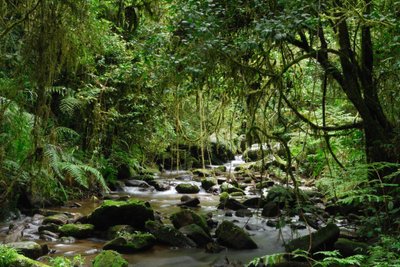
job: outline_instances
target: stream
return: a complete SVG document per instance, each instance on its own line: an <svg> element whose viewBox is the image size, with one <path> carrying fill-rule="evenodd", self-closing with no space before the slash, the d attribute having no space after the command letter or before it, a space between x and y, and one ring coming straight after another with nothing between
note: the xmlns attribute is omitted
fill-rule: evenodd
<svg viewBox="0 0 400 267"><path fill-rule="evenodd" d="M149 266L199 267L206 266L222 266L227 259L231 262L238 262L245 264L256 257L275 253L284 252L283 240L288 240L292 238L307 234L309 230L294 230L287 226L280 229L267 226L267 219L260 216L261 211L252 209L254 215L250 217L238 217L234 214L217 208L219 201L219 195L208 193L202 189L199 193L190 195L200 198L200 207L192 208L198 214L212 214L213 219L219 222L225 220L234 221L236 225L245 228L259 248L250 250L240 250L226 249L217 254L206 253L204 249L196 248L184 249L158 245L149 250L132 254L123 254L124 258L128 260L130 266L144 267ZM138 187L123 186L123 191L110 193L114 196L127 196L149 202L154 210L158 212L164 223L170 223L169 216L182 208L176 205L180 203L180 199L183 194L178 194L174 187L178 184L185 182L196 183L201 189L200 182L190 172L180 171L165 171L157 176L157 180L170 184L170 189L165 191L148 190ZM63 256L72 257L79 254L84 257L86 266L91 266L91 262L101 249L106 240L96 238L78 239L74 243L68 244L58 241L47 241L41 240L35 230L36 225L32 222L32 234L27 238L42 244L46 243L52 253L41 258L41 261L48 262L48 257ZM101 204L100 200L90 200L78 201L80 207L56 207L50 209L55 211L88 214ZM235 174L234 167L244 162L239 155L234 160L225 164L228 175ZM0 243L4 242L9 225L4 223L0 228ZM249 197L250 192L246 189L246 196L236 197L240 202Z"/></svg>

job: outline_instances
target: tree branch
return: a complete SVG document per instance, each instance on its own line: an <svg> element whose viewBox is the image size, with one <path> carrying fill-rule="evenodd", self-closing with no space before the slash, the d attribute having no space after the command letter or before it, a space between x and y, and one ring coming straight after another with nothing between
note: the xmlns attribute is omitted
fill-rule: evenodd
<svg viewBox="0 0 400 267"><path fill-rule="evenodd" d="M38 0L32 9L29 10L21 19L16 21L9 26L5 29L4 29L0 35L0 40L8 34L14 27L28 19L30 14L37 8L39 4L42 0Z"/></svg>
<svg viewBox="0 0 400 267"><path fill-rule="evenodd" d="M363 123L362 121L356 122L352 124L348 124L339 126L321 126L314 123L307 118L298 111L291 102L287 99L285 95L281 92L282 99L283 99L288 106L302 121L306 123L312 128L316 130L331 131L336 131L354 129L362 129L363 127Z"/></svg>

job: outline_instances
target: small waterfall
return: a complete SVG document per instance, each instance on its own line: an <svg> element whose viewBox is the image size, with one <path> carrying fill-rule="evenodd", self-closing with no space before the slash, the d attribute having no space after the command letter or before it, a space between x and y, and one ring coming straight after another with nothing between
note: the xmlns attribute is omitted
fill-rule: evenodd
<svg viewBox="0 0 400 267"><path fill-rule="evenodd" d="M235 155L234 160L231 161L223 165L226 167L226 171L229 173L234 172L235 168L236 167L246 162L243 159L243 155Z"/></svg>

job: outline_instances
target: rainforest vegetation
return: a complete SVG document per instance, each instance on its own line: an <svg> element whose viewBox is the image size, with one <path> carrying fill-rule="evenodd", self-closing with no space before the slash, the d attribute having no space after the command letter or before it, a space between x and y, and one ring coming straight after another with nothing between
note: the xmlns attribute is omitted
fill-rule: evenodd
<svg viewBox="0 0 400 267"><path fill-rule="evenodd" d="M233 155L243 154L247 161L257 162L245 172L257 171L264 177L278 177L284 185L294 188L297 203L301 208L304 198L299 187L314 186L323 197L324 203L333 203L338 210L350 209L352 214L341 212L345 218L356 216L357 238L367 243L369 248L365 255L346 259L330 251L312 261L322 266L400 266L400 86L400 0L74 0L1 0L0 5L0 221L16 220L20 215L40 208L63 205L67 201L102 197L116 189L120 180L167 170L201 170L233 160ZM4 247L0 247L0 255L13 254ZM260 155L250 155L256 148ZM319 261L324 257L333 261Z"/></svg>

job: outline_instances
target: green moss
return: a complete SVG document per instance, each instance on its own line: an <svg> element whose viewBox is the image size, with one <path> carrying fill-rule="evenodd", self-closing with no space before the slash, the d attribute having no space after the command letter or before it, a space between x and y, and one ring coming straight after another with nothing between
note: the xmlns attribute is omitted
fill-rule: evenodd
<svg viewBox="0 0 400 267"><path fill-rule="evenodd" d="M146 221L154 219L154 213L148 203L135 199L131 199L127 201L122 201L106 200L101 206L96 209L89 215L88 220L91 224L95 225L95 229L105 230L111 226L118 225L129 225L137 229L144 229L144 225Z"/></svg>
<svg viewBox="0 0 400 267"><path fill-rule="evenodd" d="M366 243L358 242L343 238L339 238L334 245L334 248L338 250L343 256L350 256L358 254L366 254L368 250L368 246Z"/></svg>
<svg viewBox="0 0 400 267"><path fill-rule="evenodd" d="M144 174L140 175L137 175L131 178L135 180L140 180L148 182L154 181L155 179L154 175L152 174Z"/></svg>
<svg viewBox="0 0 400 267"><path fill-rule="evenodd" d="M57 214L49 216L48 216L43 220L43 224L48 224L53 223L59 225L61 225L67 223L68 219L67 215L63 214Z"/></svg>
<svg viewBox="0 0 400 267"><path fill-rule="evenodd" d="M237 191L239 192L234 192L230 194L230 195L234 197L237 196L243 196L246 194L243 192L241 192Z"/></svg>
<svg viewBox="0 0 400 267"><path fill-rule="evenodd" d="M333 245L337 240L339 236L340 232L339 227L331 223L326 226L322 228L315 232L311 233L311 237L308 235L298 238L294 239L286 244L286 252L292 252L299 249L313 253L323 248L328 245Z"/></svg>
<svg viewBox="0 0 400 267"><path fill-rule="evenodd" d="M130 199L126 201L109 200L105 200L99 208L104 207L112 207L110 206L118 207L130 205L134 205L145 206L145 202L144 202L140 200L134 199Z"/></svg>
<svg viewBox="0 0 400 267"><path fill-rule="evenodd" d="M94 225L90 224L66 224L58 228L60 232L63 236L71 236L79 238L84 238L89 236L93 233L94 227Z"/></svg>
<svg viewBox="0 0 400 267"><path fill-rule="evenodd" d="M198 193L200 190L200 188L196 185L188 183L181 183L183 184L178 184L176 187L176 191L180 193L190 194L193 193Z"/></svg>
<svg viewBox="0 0 400 267"><path fill-rule="evenodd" d="M119 252L126 253L131 253L139 251L142 251L151 247L155 244L156 239L153 235L149 233L145 233L137 232L132 234L124 232L118 235L120 236L106 243L103 248L107 250L108 249L115 250Z"/></svg>
<svg viewBox="0 0 400 267"><path fill-rule="evenodd" d="M182 210L180 211L175 213L170 216L170 219L175 228L179 229L183 226L189 225L194 223L201 227L207 233L209 233L209 230L205 217L201 215L199 215L190 210Z"/></svg>
<svg viewBox="0 0 400 267"><path fill-rule="evenodd" d="M220 195L220 201L221 203L225 203L228 198L229 200L230 195L229 197L229 193L225 192L222 192Z"/></svg>
<svg viewBox="0 0 400 267"><path fill-rule="evenodd" d="M106 251L102 251L99 255L97 255L93 261L93 267L126 267L128 266L128 262L117 252L112 250L104 250Z"/></svg>
<svg viewBox="0 0 400 267"><path fill-rule="evenodd" d="M151 221L147 221L146 224L146 229L156 237L158 241L175 247L195 247L196 245L192 240L188 238L182 233L178 230L173 227L168 225L164 225L159 222Z"/></svg>
<svg viewBox="0 0 400 267"><path fill-rule="evenodd" d="M201 185L205 190L209 190L212 187L218 184L217 183L217 182L215 178L209 177L207 178L205 178L201 180Z"/></svg>
<svg viewBox="0 0 400 267"><path fill-rule="evenodd" d="M203 177L211 176L212 174L212 170L208 169L196 169L192 171L193 174L198 176Z"/></svg>
<svg viewBox="0 0 400 267"><path fill-rule="evenodd" d="M229 221L223 221L218 227L216 231L217 240L221 244L225 246L237 249L253 249L258 247L256 243L249 237L248 233L233 223Z"/></svg>
<svg viewBox="0 0 400 267"><path fill-rule="evenodd" d="M233 193L234 192L240 192L244 193L245 192L241 189L233 185L226 182L224 182L220 187L221 192Z"/></svg>
<svg viewBox="0 0 400 267"><path fill-rule="evenodd" d="M0 245L0 266L15 267L49 267L49 266L45 264L31 259L22 255L18 254L18 253L15 249L4 245Z"/></svg>

